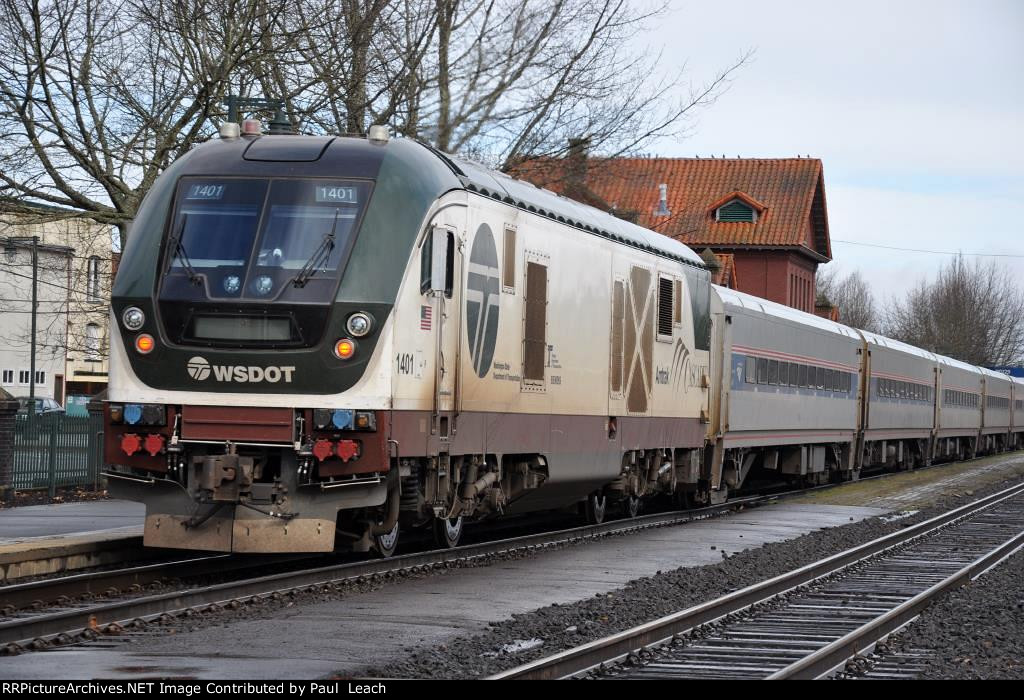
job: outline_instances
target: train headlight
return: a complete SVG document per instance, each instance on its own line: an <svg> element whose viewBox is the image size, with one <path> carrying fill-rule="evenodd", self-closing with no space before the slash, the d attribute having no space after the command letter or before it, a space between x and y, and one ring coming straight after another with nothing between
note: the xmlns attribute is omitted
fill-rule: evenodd
<svg viewBox="0 0 1024 700"><path fill-rule="evenodd" d="M136 331L142 328L145 322L145 315L143 311L136 307L129 307L122 313L122 321L125 327L131 331Z"/></svg>
<svg viewBox="0 0 1024 700"><path fill-rule="evenodd" d="M372 331L373 324L372 317L368 314L364 312L356 312L349 317L346 324L347 331L352 335L358 338L364 337Z"/></svg>
<svg viewBox="0 0 1024 700"><path fill-rule="evenodd" d="M239 291L241 284L240 279L238 275L227 275L224 279L222 284L224 291L230 294L234 294Z"/></svg>
<svg viewBox="0 0 1024 700"><path fill-rule="evenodd" d="M148 354L155 348L155 342L152 336L144 333L137 336L134 343L137 351L141 354Z"/></svg>
<svg viewBox="0 0 1024 700"><path fill-rule="evenodd" d="M264 275L257 277L254 283L254 288L257 294L264 296L270 293L273 287L273 281L271 277Z"/></svg>
<svg viewBox="0 0 1024 700"><path fill-rule="evenodd" d="M356 347L355 342L356 341L346 338L337 341L333 350L335 355L340 359L345 360L349 359L354 355Z"/></svg>

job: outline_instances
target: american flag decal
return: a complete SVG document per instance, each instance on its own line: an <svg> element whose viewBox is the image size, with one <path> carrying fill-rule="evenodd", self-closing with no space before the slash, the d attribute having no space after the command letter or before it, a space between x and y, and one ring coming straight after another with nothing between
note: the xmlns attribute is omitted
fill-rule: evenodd
<svg viewBox="0 0 1024 700"><path fill-rule="evenodd" d="M431 330L432 309L428 306L421 306L420 327L423 330Z"/></svg>

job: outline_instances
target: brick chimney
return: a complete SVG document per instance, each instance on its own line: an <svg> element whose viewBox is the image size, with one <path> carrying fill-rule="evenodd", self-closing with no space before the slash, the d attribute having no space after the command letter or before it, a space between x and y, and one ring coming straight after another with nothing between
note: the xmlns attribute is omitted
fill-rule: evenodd
<svg viewBox="0 0 1024 700"><path fill-rule="evenodd" d="M591 140L587 137L569 139L566 160L566 194L571 197L575 195L589 192L586 183L588 152Z"/></svg>

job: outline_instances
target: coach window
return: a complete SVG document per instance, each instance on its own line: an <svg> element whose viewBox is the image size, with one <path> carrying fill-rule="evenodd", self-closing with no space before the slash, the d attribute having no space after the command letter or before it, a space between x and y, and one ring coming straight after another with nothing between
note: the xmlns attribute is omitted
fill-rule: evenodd
<svg viewBox="0 0 1024 700"><path fill-rule="evenodd" d="M769 360L768 367L768 384L775 385L779 384L779 362L776 360Z"/></svg>
<svg viewBox="0 0 1024 700"><path fill-rule="evenodd" d="M820 367L815 368L816 376L816 380L815 385L817 389L824 389L824 368Z"/></svg>
<svg viewBox="0 0 1024 700"><path fill-rule="evenodd" d="M749 356L745 358L745 382L751 384L756 383L756 358Z"/></svg>
<svg viewBox="0 0 1024 700"><path fill-rule="evenodd" d="M781 362L779 370L780 371L779 378L779 384L782 386L789 386L789 372L790 364L786 362Z"/></svg>
<svg viewBox="0 0 1024 700"><path fill-rule="evenodd" d="M799 387L804 388L808 387L808 366L803 364L798 366L798 374L799 376L798 381Z"/></svg>
<svg viewBox="0 0 1024 700"><path fill-rule="evenodd" d="M766 384L768 380L768 360L765 358L757 358L757 380L758 384Z"/></svg>

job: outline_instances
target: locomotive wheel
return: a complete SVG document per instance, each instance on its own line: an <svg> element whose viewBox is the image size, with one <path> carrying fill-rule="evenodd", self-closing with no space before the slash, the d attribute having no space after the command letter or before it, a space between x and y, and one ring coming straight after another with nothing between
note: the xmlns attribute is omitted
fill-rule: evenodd
<svg viewBox="0 0 1024 700"><path fill-rule="evenodd" d="M594 525L600 524L604 521L607 502L607 496L599 492L593 492L587 499L585 505L585 514L587 523Z"/></svg>
<svg viewBox="0 0 1024 700"><path fill-rule="evenodd" d="M636 518L640 510L640 501L639 497L633 496L628 496L624 502L624 511L629 518Z"/></svg>
<svg viewBox="0 0 1024 700"><path fill-rule="evenodd" d="M374 540L375 546L379 555L383 558L388 558L392 556L396 550L399 538L399 526L397 522L394 527L389 533L381 535L375 535Z"/></svg>
<svg viewBox="0 0 1024 700"><path fill-rule="evenodd" d="M454 520L443 518L434 518L432 527L435 543L442 548L453 548L458 546L463 530L463 519L461 515Z"/></svg>

